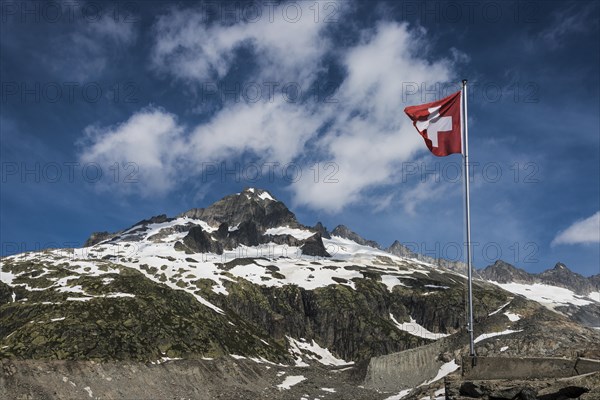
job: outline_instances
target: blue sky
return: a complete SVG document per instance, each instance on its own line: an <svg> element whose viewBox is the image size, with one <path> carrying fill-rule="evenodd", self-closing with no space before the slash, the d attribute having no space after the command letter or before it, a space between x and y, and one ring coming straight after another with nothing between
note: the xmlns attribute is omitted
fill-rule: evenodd
<svg viewBox="0 0 600 400"><path fill-rule="evenodd" d="M59 3L2 1L0 46L2 187L0 205L2 254L45 247L79 246L92 231L115 231L150 216L165 213L172 216L191 208L205 206L248 185L264 188L286 203L304 224L345 225L387 247L396 238L417 251L439 257L459 258L464 236L462 182L457 176L461 156L433 157L402 111L406 106L432 101L455 91L461 78L469 78L470 157L475 165L471 195L475 265L482 268L499 258L536 273L562 262L584 275L600 273L600 237L599 5L590 1L524 1L516 2L357 1L245 2L71 2Z"/></svg>

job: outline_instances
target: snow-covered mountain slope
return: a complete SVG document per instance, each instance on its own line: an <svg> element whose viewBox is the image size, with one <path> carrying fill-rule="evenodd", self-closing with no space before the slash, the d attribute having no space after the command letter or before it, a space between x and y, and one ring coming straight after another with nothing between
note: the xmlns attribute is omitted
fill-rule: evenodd
<svg viewBox="0 0 600 400"><path fill-rule="evenodd" d="M58 249L26 253L2 258L0 292L1 322L0 357L158 361L171 358L203 358L229 354L264 362L303 365L317 363L325 365L345 365L379 355L453 338L462 344L465 322L465 277L457 272L413 258L398 256L377 248L368 241L352 240L343 228L330 233L320 224L312 228L299 223L292 212L267 191L250 188L221 200L206 208L190 210L173 219L163 215L147 219L117 233L96 233L88 240L86 248ZM559 305L598 307L597 300L552 291L528 295L528 289L476 280L475 285L476 335L484 335L478 344L485 353L518 352L518 347L509 341L521 341L529 353L559 355L575 351L600 338L598 333L573 323L560 313ZM548 347L547 331L560 329L566 340ZM525 298L541 302L549 296L557 313ZM492 313L503 306L503 312Z"/></svg>

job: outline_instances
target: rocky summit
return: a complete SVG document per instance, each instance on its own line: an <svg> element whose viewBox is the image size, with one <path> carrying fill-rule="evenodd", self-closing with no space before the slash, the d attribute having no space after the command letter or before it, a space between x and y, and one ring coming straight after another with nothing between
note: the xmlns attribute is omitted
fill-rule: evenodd
<svg viewBox="0 0 600 400"><path fill-rule="evenodd" d="M172 218L162 214L138 222L118 232L93 233L82 248L30 252L2 258L0 292L0 355L3 367L0 390L1 398L46 398L347 399L443 398L444 377L459 372L468 354L466 326L466 270L453 261L435 260L414 253L397 241L386 249L341 225L329 232L321 223L304 226L286 206L267 191L250 187L204 208L195 208ZM476 351L486 357L577 357L600 358L600 295L595 278L580 277L561 264L542 274L532 274L500 261L482 270L474 282ZM393 357L409 360L394 368ZM586 397L596 389L579 393Z"/></svg>

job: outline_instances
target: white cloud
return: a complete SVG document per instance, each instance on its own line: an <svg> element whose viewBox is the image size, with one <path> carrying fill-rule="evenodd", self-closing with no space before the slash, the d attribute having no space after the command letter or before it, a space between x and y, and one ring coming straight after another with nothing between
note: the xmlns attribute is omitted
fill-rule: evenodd
<svg viewBox="0 0 600 400"><path fill-rule="evenodd" d="M600 243L600 211L590 217L582 220L577 221L563 231L559 232L552 242L551 245L568 244L579 244Z"/></svg>
<svg viewBox="0 0 600 400"><path fill-rule="evenodd" d="M160 109L150 107L140 111L129 118L125 123L112 127L102 128L90 126L85 131L86 137L81 143L83 147L80 157L80 161L84 166L88 163L98 163L104 174L112 175L97 182L105 189L117 189L128 193L133 192L144 195L163 194L175 187L186 168L181 156L185 154L185 141L183 135L183 128L178 124L175 116ZM114 170L115 163L119 163L120 174L115 179Z"/></svg>
<svg viewBox="0 0 600 400"><path fill-rule="evenodd" d="M320 139L317 146L327 154L329 160L339 165L338 184L325 183L307 179L296 182L292 187L298 203L333 211L340 211L345 205L365 198L370 188L392 183L399 172L401 163L411 159L417 151L425 149L422 140L402 110L408 105L403 102L402 94L406 84L449 80L452 74L448 63L444 60L432 63L416 56L419 50L425 47L421 31L410 31L406 24L388 22L381 23L356 46L347 50L342 60L348 74L335 96L338 100L338 106L335 110L336 119L327 135Z"/></svg>
<svg viewBox="0 0 600 400"><path fill-rule="evenodd" d="M286 82L294 81L306 86L315 79L322 58L331 48L331 42L324 33L330 26L325 23L317 23L305 13L309 10L304 6L304 17L293 23L284 18L284 6L265 3L261 9L261 17L254 21L241 21L236 24L228 24L221 22L207 23L211 15L204 7L180 9L174 8L158 19L154 27L155 41L152 53L152 65L157 71L171 75L179 79L198 83L213 79L221 79L230 71L236 61L236 51L241 48L247 48L255 54L254 61L259 65L258 72L253 78L257 81ZM343 7L342 3L330 2L342 11Z"/></svg>
<svg viewBox="0 0 600 400"><path fill-rule="evenodd" d="M251 153L263 162L276 162L282 165L293 161L301 165L304 177L288 186L294 196L294 203L336 213L352 202L369 201L371 189L396 183L401 163L412 159L418 151L427 151L422 140L404 114L405 100L402 95L406 84L446 82L453 78L452 61L441 57L434 61L427 60L427 33L421 29L411 30L405 23L379 22L374 28L359 32L360 42L334 49L328 23L315 23L314 18L304 18L295 24L282 20L276 8L274 21L265 18L253 23L222 24L209 22L201 9L172 9L158 20L154 26L155 41L151 58L153 70L191 86L201 84L209 80L219 82L232 71L243 70L246 64L257 64L250 76L242 77L243 82L298 82L304 91L316 82L328 58L334 56L345 73L343 80L333 95L334 102L307 101L292 103L279 96L254 102L227 101L206 121L188 129L178 126L174 116L159 110L144 111L116 129L100 130L93 147L81 152L87 161L96 157L113 160L116 155L141 159L152 174L153 184L141 186L144 191L163 192L174 186L173 176L179 171L188 175L199 172L204 162L229 160ZM138 140L150 140L150 145L139 146L134 139L125 139L126 131L133 131L154 119L161 120L157 127ZM315 178L309 167L315 163L336 165L334 183ZM238 60L237 49L243 47L253 55L251 60ZM391 202L374 199L379 208ZM430 193L417 188L421 200ZM331 170L320 174L323 179ZM150 160L161 160L156 166ZM422 101L415 95L413 102Z"/></svg>

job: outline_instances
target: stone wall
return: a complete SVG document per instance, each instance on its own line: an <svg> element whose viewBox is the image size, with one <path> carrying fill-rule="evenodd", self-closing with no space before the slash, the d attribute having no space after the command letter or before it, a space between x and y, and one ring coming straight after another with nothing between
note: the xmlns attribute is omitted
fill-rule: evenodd
<svg viewBox="0 0 600 400"><path fill-rule="evenodd" d="M550 358L501 357L478 357L474 366L468 358L464 360L462 372L464 379L474 380L497 379L540 379L569 377L591 372L600 371L600 362L596 360L580 359Z"/></svg>
<svg viewBox="0 0 600 400"><path fill-rule="evenodd" d="M390 392L415 387L427 380L435 377L439 369L443 362L439 360L439 354L443 352L447 345L444 339L430 344L413 349L373 358L370 361L366 374L364 386L367 388Z"/></svg>

